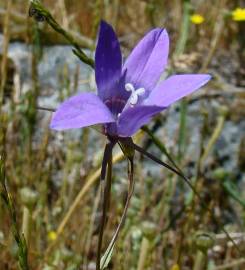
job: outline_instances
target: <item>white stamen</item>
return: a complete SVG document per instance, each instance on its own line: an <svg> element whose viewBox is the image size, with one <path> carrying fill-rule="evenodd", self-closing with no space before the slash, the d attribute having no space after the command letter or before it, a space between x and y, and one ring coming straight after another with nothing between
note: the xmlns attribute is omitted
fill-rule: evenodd
<svg viewBox="0 0 245 270"><path fill-rule="evenodd" d="M145 89L144 88L140 88L136 90L135 93L140 96L143 96L141 95L145 94Z"/></svg>
<svg viewBox="0 0 245 270"><path fill-rule="evenodd" d="M132 94L135 90L134 86L130 83L127 83L125 86L125 90L129 92L132 92Z"/></svg>
<svg viewBox="0 0 245 270"><path fill-rule="evenodd" d="M131 106L132 105L136 105L138 101L138 96L136 92L133 92L135 93L131 93L133 94L131 95L129 101Z"/></svg>
<svg viewBox="0 0 245 270"><path fill-rule="evenodd" d="M126 91L131 92L132 92L130 97L129 100L130 105L134 106L135 105L136 105L139 99L139 96L143 96L141 95L145 94L145 90L146 89L142 88L135 89L133 85L134 84L128 83L124 85L126 86L125 87Z"/></svg>

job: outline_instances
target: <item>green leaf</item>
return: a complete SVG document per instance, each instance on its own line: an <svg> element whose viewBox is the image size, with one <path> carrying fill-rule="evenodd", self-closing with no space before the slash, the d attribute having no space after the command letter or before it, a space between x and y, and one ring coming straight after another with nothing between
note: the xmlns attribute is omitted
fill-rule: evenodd
<svg viewBox="0 0 245 270"><path fill-rule="evenodd" d="M100 270L104 270L108 265L111 260L115 244L115 241L111 241L111 242L108 247L101 259L100 264Z"/></svg>

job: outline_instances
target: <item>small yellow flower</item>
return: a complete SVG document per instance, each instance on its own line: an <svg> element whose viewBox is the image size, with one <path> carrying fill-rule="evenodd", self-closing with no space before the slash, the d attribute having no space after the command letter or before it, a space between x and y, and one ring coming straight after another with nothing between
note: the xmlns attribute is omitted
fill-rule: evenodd
<svg viewBox="0 0 245 270"><path fill-rule="evenodd" d="M232 19L235 21L245 21L245 8L236 8L236 9L232 11Z"/></svg>
<svg viewBox="0 0 245 270"><path fill-rule="evenodd" d="M171 270L180 270L180 268L178 264L174 264L170 269Z"/></svg>
<svg viewBox="0 0 245 270"><path fill-rule="evenodd" d="M199 24L203 23L205 19L204 18L202 15L198 14L193 14L190 18L191 22L194 24Z"/></svg>
<svg viewBox="0 0 245 270"><path fill-rule="evenodd" d="M55 231L52 231L48 232L48 239L51 241L55 241L57 238L57 233Z"/></svg>

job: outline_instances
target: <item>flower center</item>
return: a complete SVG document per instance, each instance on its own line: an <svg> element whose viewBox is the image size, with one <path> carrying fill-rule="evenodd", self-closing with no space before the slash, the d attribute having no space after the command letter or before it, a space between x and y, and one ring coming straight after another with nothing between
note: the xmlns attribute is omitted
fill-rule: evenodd
<svg viewBox="0 0 245 270"><path fill-rule="evenodd" d="M132 83L128 83L126 84L125 85L125 90L129 92L132 92L130 98L129 96L129 100L128 100L130 105L133 106L137 104L140 96L144 95L145 94L145 90L144 88L140 88L136 89L135 88Z"/></svg>
<svg viewBox="0 0 245 270"><path fill-rule="evenodd" d="M122 98L113 97L113 98L105 100L104 102L110 110L113 115L117 117L118 115L123 109L126 103L125 100L121 99Z"/></svg>

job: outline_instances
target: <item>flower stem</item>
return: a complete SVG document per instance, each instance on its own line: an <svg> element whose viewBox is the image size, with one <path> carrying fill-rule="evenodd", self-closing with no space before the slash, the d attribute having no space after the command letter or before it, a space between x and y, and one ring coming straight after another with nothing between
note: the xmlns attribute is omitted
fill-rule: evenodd
<svg viewBox="0 0 245 270"><path fill-rule="evenodd" d="M186 130L187 124L187 116L188 104L186 99L185 98L181 101L180 108L180 117L179 130L178 147L178 161L180 162L182 159L183 155L185 151L186 142L187 134L187 128Z"/></svg>
<svg viewBox="0 0 245 270"><path fill-rule="evenodd" d="M30 9L31 9L30 15L35 17L36 18L40 18L40 17L46 20L46 21L54 30L60 34L74 47L73 52L81 61L93 68L94 68L94 63L93 59L89 58L80 47L80 46L70 33L63 29L56 21L52 16L48 10L41 4L39 0L32 0L31 2ZM32 11L33 14L31 14Z"/></svg>
<svg viewBox="0 0 245 270"><path fill-rule="evenodd" d="M227 115L227 110L225 109L222 110L222 107L220 110L220 115L218 119L217 124L211 137L208 142L204 152L201 158L200 162L200 166L203 170L204 164L208 156L212 149L219 137L223 129Z"/></svg>
<svg viewBox="0 0 245 270"><path fill-rule="evenodd" d="M180 37L177 44L175 52L176 55L179 55L183 53L185 49L188 38L190 21L189 19L190 15L190 9L191 5L190 4L190 0L185 0L183 6L183 14L182 25L180 33Z"/></svg>
<svg viewBox="0 0 245 270"><path fill-rule="evenodd" d="M203 270L204 268L205 262L207 255L201 251L199 250L198 250L196 255L194 265L193 270Z"/></svg>
<svg viewBox="0 0 245 270"><path fill-rule="evenodd" d="M112 238L110 243L106 251L104 257L103 255L103 260L101 264L101 269L103 269L105 268L107 263L108 263L108 259L111 254L117 239L120 231L125 220L128 208L129 208L130 201L133 194L135 181L134 180L134 168L133 159L129 158L128 159L128 173L129 181L128 194L126 202L121 219L119 223L115 233Z"/></svg>
<svg viewBox="0 0 245 270"><path fill-rule="evenodd" d="M149 249L150 244L149 240L145 237L144 237L141 243L140 254L138 263L137 270L141 270L145 269L145 264L147 256Z"/></svg>
<svg viewBox="0 0 245 270"><path fill-rule="evenodd" d="M27 246L28 246L30 231L30 227L31 215L30 211L27 206L24 206L23 210L23 214L22 229L23 234L26 240Z"/></svg>
<svg viewBox="0 0 245 270"><path fill-rule="evenodd" d="M178 167L176 163L167 150L165 146L154 134L147 126L143 126L141 129L148 134L153 142L159 149L162 153L164 153L169 160L172 164L174 167L178 169Z"/></svg>
<svg viewBox="0 0 245 270"><path fill-rule="evenodd" d="M178 56L184 53L188 39L189 32L190 18L190 13L191 7L190 0L185 0L183 3L183 13L182 24L180 35L180 37L177 44L175 52L175 55ZM186 135L187 129L186 131L187 119L187 112L188 106L186 99L183 99L180 104L180 121L179 125L180 125L179 129L178 148L178 161L181 161L185 149L186 141Z"/></svg>
<svg viewBox="0 0 245 270"><path fill-rule="evenodd" d="M114 144L110 143L108 143L105 148L104 155L102 163L101 176L101 196L103 204L102 215L100 225L98 242L97 251L96 266L96 270L100 270L100 263L101 253L102 247L103 237L106 221L108 208L109 208L110 197L112 178L112 149ZM105 179L105 174L106 176L106 182Z"/></svg>

